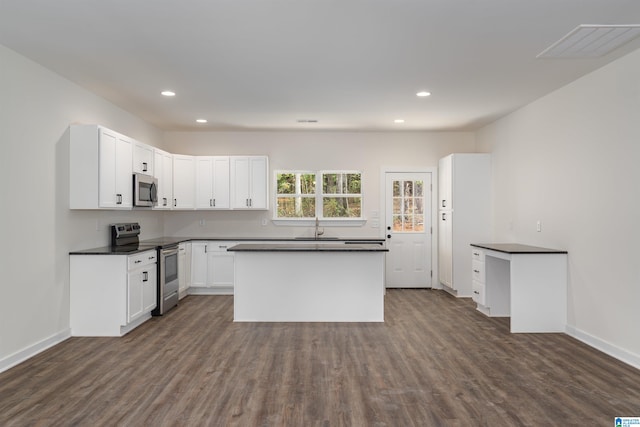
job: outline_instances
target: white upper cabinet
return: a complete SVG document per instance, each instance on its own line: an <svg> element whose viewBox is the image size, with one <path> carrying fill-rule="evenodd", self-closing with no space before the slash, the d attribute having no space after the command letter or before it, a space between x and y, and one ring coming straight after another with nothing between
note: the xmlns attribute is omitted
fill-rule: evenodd
<svg viewBox="0 0 640 427"><path fill-rule="evenodd" d="M195 191L196 183L195 179L196 163L196 157L185 155L173 155L173 209L195 209Z"/></svg>
<svg viewBox="0 0 640 427"><path fill-rule="evenodd" d="M132 173L132 148L133 142L130 138L100 126L94 125L71 125L70 130L70 209L131 209L133 188Z"/></svg>
<svg viewBox="0 0 640 427"><path fill-rule="evenodd" d="M133 173L140 173L150 175L154 175L154 148L146 144L136 141L134 141L133 146Z"/></svg>
<svg viewBox="0 0 640 427"><path fill-rule="evenodd" d="M230 206L230 168L228 156L198 156L196 162L196 209L228 209Z"/></svg>
<svg viewBox="0 0 640 427"><path fill-rule="evenodd" d="M231 183L231 195L232 203L231 207L235 209L268 209L268 160L266 156L230 156Z"/></svg>
<svg viewBox="0 0 640 427"><path fill-rule="evenodd" d="M173 155L160 149L154 149L154 172L153 176L158 180L158 202L154 209L171 209L173 201Z"/></svg>

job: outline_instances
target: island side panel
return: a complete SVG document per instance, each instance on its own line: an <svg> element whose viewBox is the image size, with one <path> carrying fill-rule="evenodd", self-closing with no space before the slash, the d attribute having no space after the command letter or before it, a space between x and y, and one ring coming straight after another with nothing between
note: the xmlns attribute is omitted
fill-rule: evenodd
<svg viewBox="0 0 640 427"><path fill-rule="evenodd" d="M236 279L234 295L234 321L309 322L384 322L384 252L316 252L310 251L301 253L283 252L236 252Z"/></svg>

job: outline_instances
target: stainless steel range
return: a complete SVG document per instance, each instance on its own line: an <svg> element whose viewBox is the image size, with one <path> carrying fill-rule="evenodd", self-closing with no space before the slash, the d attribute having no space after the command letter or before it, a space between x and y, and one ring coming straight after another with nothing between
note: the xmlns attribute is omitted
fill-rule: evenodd
<svg viewBox="0 0 640 427"><path fill-rule="evenodd" d="M151 249L156 248L158 252L157 279L157 306L151 313L156 316L162 315L172 308L177 305L179 298L178 292L179 288L178 269L178 243L162 244L142 244L139 242L140 226L138 223L121 223L111 225L111 246L116 250L123 253L135 251L142 249Z"/></svg>
<svg viewBox="0 0 640 427"><path fill-rule="evenodd" d="M152 311L152 315L162 315L178 304L179 296L178 292L179 288L178 269L178 244L173 244L158 248L158 281L157 304L156 309Z"/></svg>

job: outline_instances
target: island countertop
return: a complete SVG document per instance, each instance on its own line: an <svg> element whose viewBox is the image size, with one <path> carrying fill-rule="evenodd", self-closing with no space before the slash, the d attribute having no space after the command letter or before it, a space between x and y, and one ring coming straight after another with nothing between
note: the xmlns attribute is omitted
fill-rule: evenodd
<svg viewBox="0 0 640 427"><path fill-rule="evenodd" d="M353 243L348 242L342 243L295 243L251 243L239 244L229 248L228 251L241 252L389 252L382 244L357 242Z"/></svg>
<svg viewBox="0 0 640 427"><path fill-rule="evenodd" d="M532 246L514 243L471 243L471 247L476 247L491 250L508 254L566 254L567 251Z"/></svg>

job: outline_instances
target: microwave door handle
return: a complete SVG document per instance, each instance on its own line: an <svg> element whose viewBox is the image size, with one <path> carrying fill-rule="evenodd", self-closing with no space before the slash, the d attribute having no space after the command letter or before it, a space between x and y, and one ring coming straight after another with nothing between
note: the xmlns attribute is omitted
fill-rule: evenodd
<svg viewBox="0 0 640 427"><path fill-rule="evenodd" d="M155 183L156 182L153 182L150 187L150 196L152 204L156 204L157 202L157 187Z"/></svg>

